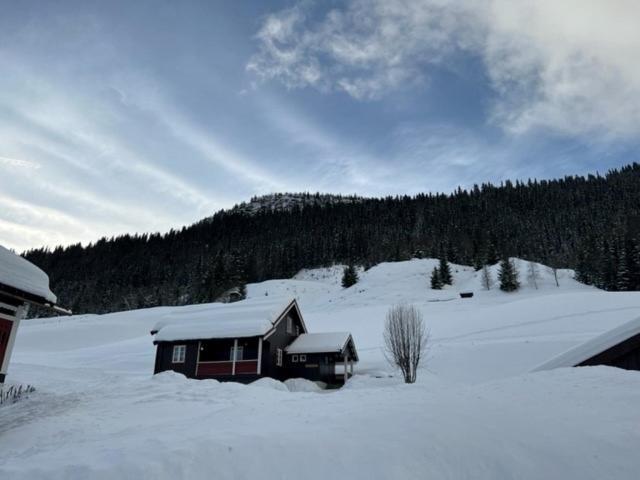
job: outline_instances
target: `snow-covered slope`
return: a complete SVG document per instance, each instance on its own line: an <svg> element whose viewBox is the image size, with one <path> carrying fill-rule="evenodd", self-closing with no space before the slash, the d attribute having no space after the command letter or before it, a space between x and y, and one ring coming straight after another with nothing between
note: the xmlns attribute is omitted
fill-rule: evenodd
<svg viewBox="0 0 640 480"><path fill-rule="evenodd" d="M343 476L354 478L523 478L635 479L640 463L632 448L640 442L640 373L597 367L529 373L532 368L568 349L640 315L640 293L607 293L574 282L571 271L558 271L559 288L550 270L539 265L538 290L526 281L526 264L518 261L523 289L514 294L482 289L480 273L468 267L453 265L454 285L438 292L427 288L435 259L380 264L360 274L360 282L347 290L340 287L341 267L302 271L292 279L274 280L247 286L249 298L296 295L310 332L351 331L360 357L355 378L341 391L319 394L302 382L289 382L293 391L278 382L263 381L254 386L188 380L170 372L152 378L154 350L149 332L160 316L206 312L207 306L165 307L98 316L83 316L25 321L19 333L9 379L37 385L38 391L27 400L0 409L0 478L160 478L291 478L322 479ZM422 311L431 333L428 360L415 385L403 385L387 366L381 349L384 318L390 304L412 302ZM474 298L460 299L459 291L474 291Z"/></svg>

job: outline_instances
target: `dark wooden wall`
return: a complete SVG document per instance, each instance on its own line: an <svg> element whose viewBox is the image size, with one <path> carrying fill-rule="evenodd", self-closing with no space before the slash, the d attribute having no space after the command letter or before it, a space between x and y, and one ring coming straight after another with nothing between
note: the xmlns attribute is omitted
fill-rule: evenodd
<svg viewBox="0 0 640 480"><path fill-rule="evenodd" d="M196 367L198 352L198 341L181 341L179 342L161 342L157 344L156 358L154 374L168 370L172 370L183 374L188 377L195 377ZM185 359L184 363L172 363L173 345L186 345Z"/></svg>
<svg viewBox="0 0 640 480"><path fill-rule="evenodd" d="M280 380L289 378L286 368L287 356L284 350L290 344L298 337L294 334L296 325L300 333L304 333L302 323L294 308L286 315L290 315L293 319L294 333L292 334L287 332L287 319L283 318L277 326L275 330L263 344L263 352L262 375L271 377ZM279 348L283 350L283 363L282 367L277 367L277 349Z"/></svg>
<svg viewBox="0 0 640 480"><path fill-rule="evenodd" d="M640 334L638 334L581 363L577 366L583 366L604 365L621 368L629 370L640 370Z"/></svg>

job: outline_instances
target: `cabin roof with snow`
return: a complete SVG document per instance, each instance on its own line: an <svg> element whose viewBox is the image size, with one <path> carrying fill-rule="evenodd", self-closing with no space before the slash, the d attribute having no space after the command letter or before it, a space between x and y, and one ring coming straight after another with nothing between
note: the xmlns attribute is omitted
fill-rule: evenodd
<svg viewBox="0 0 640 480"><path fill-rule="evenodd" d="M267 335L281 319L285 317L292 309L296 309L305 333L306 328L296 300L289 297L264 297L232 303L217 303L202 305L200 309L176 310L170 312L156 324L150 333L155 334L155 342L169 342L185 340L198 340L218 338L240 338L262 336Z"/></svg>
<svg viewBox="0 0 640 480"><path fill-rule="evenodd" d="M333 353L338 353L342 355L347 355L355 361L358 361L357 351L350 332L325 332L323 333L307 333L299 335L286 349L286 353L291 354Z"/></svg>
<svg viewBox="0 0 640 480"><path fill-rule="evenodd" d="M640 352L640 317L637 318L599 335L562 353L533 369L533 371L543 371L557 368L603 364L625 368L640 369L640 365L635 368L631 365L625 367L624 362L630 360L629 355L635 351Z"/></svg>
<svg viewBox="0 0 640 480"><path fill-rule="evenodd" d="M46 305L51 305L55 304L57 300L56 296L52 293L49 287L49 278L43 271L28 261L0 245L0 290L11 295L19 297L28 302Z"/></svg>

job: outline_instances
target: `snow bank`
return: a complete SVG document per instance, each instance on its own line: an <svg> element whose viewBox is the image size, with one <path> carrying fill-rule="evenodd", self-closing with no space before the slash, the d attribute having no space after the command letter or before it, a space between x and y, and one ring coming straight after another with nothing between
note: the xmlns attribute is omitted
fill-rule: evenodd
<svg viewBox="0 0 640 480"><path fill-rule="evenodd" d="M319 385L315 382L306 379L300 378L294 378L292 379L287 379L284 383L290 392L318 392L323 390L324 388Z"/></svg>
<svg viewBox="0 0 640 480"><path fill-rule="evenodd" d="M320 480L342 476L355 479L471 478L479 480L560 478L568 480L636 479L640 461L633 448L640 443L640 373L598 367L591 369L566 369L523 376L471 387L451 385L426 375L413 385L395 384L370 378L361 388L338 391L325 395L288 395L250 386L193 381L180 385L141 379L135 382L78 370L71 373L93 381L77 392L72 385L36 396L0 411L0 478L63 480L72 478L158 480L184 478L227 480L297 478Z"/></svg>
<svg viewBox="0 0 640 480"><path fill-rule="evenodd" d="M55 295L49 290L49 278L43 271L25 259L17 255L0 245L0 283L1 283L36 296L44 298L48 302L54 303L58 300Z"/></svg>
<svg viewBox="0 0 640 480"><path fill-rule="evenodd" d="M267 377L265 377L250 383L250 386L268 389L272 390L288 392L289 390L286 384L277 380Z"/></svg>

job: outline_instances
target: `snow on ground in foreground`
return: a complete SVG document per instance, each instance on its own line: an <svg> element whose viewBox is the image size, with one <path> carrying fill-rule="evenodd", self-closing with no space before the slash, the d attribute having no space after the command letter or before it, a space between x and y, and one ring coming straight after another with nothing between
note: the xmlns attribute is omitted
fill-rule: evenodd
<svg viewBox="0 0 640 480"><path fill-rule="evenodd" d="M293 280L274 280L248 286L248 296L291 294L297 296L310 332L351 330L361 359L355 376L343 390L326 393L303 381L281 383L267 380L248 386L212 381L192 381L171 372L152 377L154 350L149 331L160 316L173 310L166 307L98 316L93 315L24 321L19 332L8 380L34 384L39 390L22 402L0 408L0 479L151 478L335 478L498 478L635 479L640 463L633 449L640 441L640 374L601 366L528 373L536 365L592 337L640 315L640 293L606 293L574 282L571 271L559 271L561 287L557 288L550 271L540 266L539 290L526 285L526 265L519 263L523 290L515 294L481 290L479 274L468 267L453 266L455 285L439 292L426 289L435 259L381 264L361 274L361 282L346 290L339 286L341 267L300 272ZM406 386L390 374L380 348L384 316L390 304L411 301L422 310L431 332L429 362L416 385ZM459 299L459 291L474 290L473 299ZM206 306L180 307L202 311Z"/></svg>

